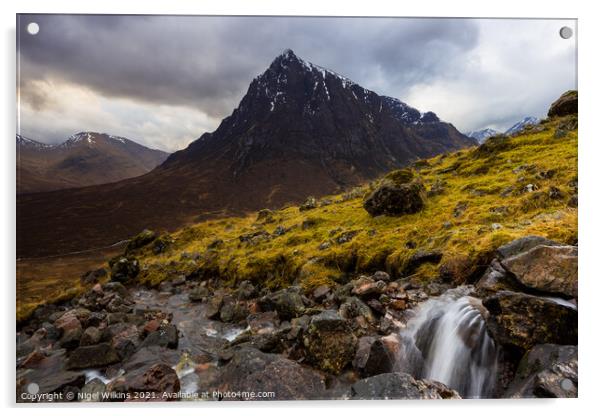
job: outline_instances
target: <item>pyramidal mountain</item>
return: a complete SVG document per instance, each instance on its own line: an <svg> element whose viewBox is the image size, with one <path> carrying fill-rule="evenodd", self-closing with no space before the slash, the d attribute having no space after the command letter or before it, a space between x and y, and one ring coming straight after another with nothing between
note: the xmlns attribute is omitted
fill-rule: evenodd
<svg viewBox="0 0 602 416"><path fill-rule="evenodd" d="M273 61L265 72L253 79L246 94L232 114L224 119L214 132L204 134L185 149L171 154L164 163L145 175L111 184L35 195L24 195L18 199L18 229L24 234L35 233L36 238L22 238L18 243L18 256L44 255L51 251L73 251L110 244L140 232L144 228L171 229L202 219L226 215L238 215L264 208L277 208L290 203L297 203L308 197L325 195L366 182L390 170L404 166L415 160L477 144L476 140L463 135L452 125L442 121L432 112L422 112L394 98L379 95L332 71L307 62L288 49ZM67 233L70 229L86 235L86 239ZM37 216L44 209L43 219Z"/></svg>
<svg viewBox="0 0 602 416"><path fill-rule="evenodd" d="M148 173L167 158L168 153L159 150L151 149L125 138L104 133L81 132L71 136L63 143L52 145L43 143L18 135L16 136L17 150L17 193L43 192L61 189L88 186L114 182Z"/></svg>

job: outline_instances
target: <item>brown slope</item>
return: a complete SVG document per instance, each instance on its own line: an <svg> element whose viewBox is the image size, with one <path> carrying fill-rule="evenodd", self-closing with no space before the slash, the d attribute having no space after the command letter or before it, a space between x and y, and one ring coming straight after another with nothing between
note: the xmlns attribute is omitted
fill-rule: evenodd
<svg viewBox="0 0 602 416"><path fill-rule="evenodd" d="M240 214L266 207L276 208L288 203L300 201L309 195L323 195L370 180L389 170L406 165L413 160L472 145L477 142L459 133L450 123L441 122L434 113L423 113L395 99L378 95L332 72L300 60L289 50L276 59L264 74L254 79L239 106L214 132L205 134L186 149L173 154L160 166L146 175L112 184L40 194L18 196L17 247L18 256L35 256L107 245L128 237L146 228L172 229L188 222L220 215Z"/></svg>
<svg viewBox="0 0 602 416"><path fill-rule="evenodd" d="M101 133L82 132L73 136L60 145L46 145L17 135L17 193L40 192L108 183L145 174L167 159L168 153L146 147L124 138Z"/></svg>

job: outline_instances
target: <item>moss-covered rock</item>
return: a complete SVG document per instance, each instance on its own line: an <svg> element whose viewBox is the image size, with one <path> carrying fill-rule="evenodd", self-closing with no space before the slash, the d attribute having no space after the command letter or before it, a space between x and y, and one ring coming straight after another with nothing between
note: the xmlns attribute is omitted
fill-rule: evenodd
<svg viewBox="0 0 602 416"><path fill-rule="evenodd" d="M376 189L366 196L363 205L365 210L372 216L384 215L389 216L397 216L415 213L423 209L425 202L425 188L420 179L409 169L405 169L392 172L385 176Z"/></svg>
<svg viewBox="0 0 602 416"><path fill-rule="evenodd" d="M576 308L568 306L562 303L546 298L508 291L502 291L486 299L482 302L490 314L487 323L488 330L496 341L500 344L511 348L526 351L538 344L550 343L566 345L576 345L578 336L577 323L577 312Z"/></svg>
<svg viewBox="0 0 602 416"><path fill-rule="evenodd" d="M303 340L309 358L313 364L325 371L335 374L339 374L353 359L355 355L357 343L357 339L347 321L340 316L336 311L328 310L312 317Z"/></svg>

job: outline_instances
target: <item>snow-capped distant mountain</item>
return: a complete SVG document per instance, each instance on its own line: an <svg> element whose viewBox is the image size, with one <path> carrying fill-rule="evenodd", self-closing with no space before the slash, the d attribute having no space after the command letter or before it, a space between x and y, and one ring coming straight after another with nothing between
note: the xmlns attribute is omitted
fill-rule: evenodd
<svg viewBox="0 0 602 416"><path fill-rule="evenodd" d="M481 130L471 131L464 134L469 137L476 139L480 144L481 144L490 137L500 134L500 132L490 128L486 128Z"/></svg>
<svg viewBox="0 0 602 416"><path fill-rule="evenodd" d="M529 116L527 116L515 124L507 130L506 130L504 134L508 135L512 135L517 133L523 130L526 126L530 125L534 125L538 123L539 123L539 119L535 117Z"/></svg>
<svg viewBox="0 0 602 416"><path fill-rule="evenodd" d="M60 189L86 186L113 182L147 173L167 158L167 153L145 147L128 139L103 133L81 132L71 136L63 143L54 145L41 143L20 135L16 135L17 147L17 193L41 192Z"/></svg>

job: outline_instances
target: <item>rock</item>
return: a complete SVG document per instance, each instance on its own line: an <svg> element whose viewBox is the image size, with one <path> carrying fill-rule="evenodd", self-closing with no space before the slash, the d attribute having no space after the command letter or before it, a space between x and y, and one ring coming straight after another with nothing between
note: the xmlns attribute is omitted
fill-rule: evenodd
<svg viewBox="0 0 602 416"><path fill-rule="evenodd" d="M460 217L465 212L468 207L468 203L464 201L459 201L454 208L453 215L456 218Z"/></svg>
<svg viewBox="0 0 602 416"><path fill-rule="evenodd" d="M505 397L516 398L543 397L555 397L559 398L570 397L577 397L578 376L578 355L576 346L571 346L548 344L541 344L534 347L524 355L518 366L514 379L506 390Z"/></svg>
<svg viewBox="0 0 602 416"><path fill-rule="evenodd" d="M277 314L274 310L269 312L262 312L249 315L246 319L250 330L254 334L260 334L273 333L277 328L280 322L279 322Z"/></svg>
<svg viewBox="0 0 602 416"><path fill-rule="evenodd" d="M128 388L129 392L151 392L160 393L159 395L150 397L145 400L168 400L168 401L178 399L174 396L168 396L180 392L180 382L175 370L163 363L157 363L151 367L143 374L135 378L129 383ZM144 400L145 395L141 398Z"/></svg>
<svg viewBox="0 0 602 416"><path fill-rule="evenodd" d="M131 239L126 246L125 253L128 254L132 252L149 244L157 238L157 234L150 230L146 229Z"/></svg>
<svg viewBox="0 0 602 416"><path fill-rule="evenodd" d="M575 90L570 90L561 95L551 106L548 112L548 118L557 117L569 115L578 113L578 92Z"/></svg>
<svg viewBox="0 0 602 416"><path fill-rule="evenodd" d="M315 289L314 290L312 294L313 297L317 303L321 303L331 294L331 290L329 286L325 285L321 285Z"/></svg>
<svg viewBox="0 0 602 416"><path fill-rule="evenodd" d="M361 338L358 347L353 363L355 368L365 377L367 377L394 371L396 364L399 351L399 339L394 335L382 338L366 337Z"/></svg>
<svg viewBox="0 0 602 416"><path fill-rule="evenodd" d="M335 240L337 244L343 244L351 241L359 232L359 230L352 230L343 232L338 236L337 236Z"/></svg>
<svg viewBox="0 0 602 416"><path fill-rule="evenodd" d="M72 352L67 361L66 366L68 370L76 369L93 368L102 367L116 363L120 361L120 357L112 346L108 342L95 345L79 347Z"/></svg>
<svg viewBox="0 0 602 416"><path fill-rule="evenodd" d="M248 300L253 298L257 296L257 290L253 284L250 281L246 280L239 283L238 287L235 293L236 298L240 300Z"/></svg>
<svg viewBox="0 0 602 416"><path fill-rule="evenodd" d="M481 293L494 293L501 290L522 291L524 287L504 269L497 259L494 259L474 287Z"/></svg>
<svg viewBox="0 0 602 416"><path fill-rule="evenodd" d="M553 246L562 245L558 243L540 236L535 236L531 235L533 236L528 236L517 239L499 247L496 251L496 255L502 260L506 258L511 257L524 252L528 251L533 248L540 245Z"/></svg>
<svg viewBox="0 0 602 416"><path fill-rule="evenodd" d="M101 341L101 337L102 335L100 330L96 327L91 326L91 327L86 328L81 337L79 343L80 346L85 346L97 344Z"/></svg>
<svg viewBox="0 0 602 416"><path fill-rule="evenodd" d="M577 313L576 309L546 298L508 291L501 291L485 299L482 303L489 312L487 323L488 330L497 343L509 347L525 351L537 344L551 343L573 345L577 343Z"/></svg>
<svg viewBox="0 0 602 416"><path fill-rule="evenodd" d="M390 275L387 273L383 271L377 271L371 276L372 280L377 281L382 281L389 282L391 279Z"/></svg>
<svg viewBox="0 0 602 416"><path fill-rule="evenodd" d="M364 209L372 216L384 215L389 216L397 216L407 214L412 214L422 210L425 202L425 188L419 179L408 169L392 172L385 176L383 180L376 189L366 196L363 205Z"/></svg>
<svg viewBox="0 0 602 416"><path fill-rule="evenodd" d="M196 302L200 302L205 300L205 299L209 298L210 294L210 293L209 289L205 286L200 286L200 285L195 287L188 292L188 296L191 301Z"/></svg>
<svg viewBox="0 0 602 416"><path fill-rule="evenodd" d="M220 309L220 321L225 322L237 323L241 321L245 320L249 312L247 305L244 301L238 301L230 296L224 296L223 303Z"/></svg>
<svg viewBox="0 0 602 416"><path fill-rule="evenodd" d="M178 345L179 339L179 335L178 330L175 325L167 324L168 325L163 325L157 330L149 334L143 341L140 346L140 348L144 348L152 346L157 346L167 348L176 349Z"/></svg>
<svg viewBox="0 0 602 416"><path fill-rule="evenodd" d="M316 198L312 196L309 196L299 207L299 211L304 211L314 209L318 206Z"/></svg>
<svg viewBox="0 0 602 416"><path fill-rule="evenodd" d="M402 399L457 399L461 398L457 392L448 388L443 384L435 381L423 380L416 380L411 375L404 373L386 373L364 379L357 382L351 387L350 398L354 399L373 400Z"/></svg>
<svg viewBox="0 0 602 416"><path fill-rule="evenodd" d="M570 298L575 298L578 294L578 248L573 246L553 246L539 245L527 251L501 261L502 266L511 273L524 285L540 291L560 294Z"/></svg>
<svg viewBox="0 0 602 416"><path fill-rule="evenodd" d="M108 275L107 270L103 268L102 268L97 269L92 271L89 271L83 274L80 279L83 284L95 284L97 283Z"/></svg>
<svg viewBox="0 0 602 416"><path fill-rule="evenodd" d="M328 398L324 381L318 373L300 365L293 361L286 358L279 354L264 353L249 347L243 347L236 350L228 364L224 366L219 375L219 391L255 392L260 391L275 393L273 397L239 397L223 398L227 400L289 400L322 399Z"/></svg>
<svg viewBox="0 0 602 416"><path fill-rule="evenodd" d="M111 280L117 282L124 283L134 278L138 275L139 271L139 263L137 259L129 257L120 257L111 263Z"/></svg>
<svg viewBox="0 0 602 416"><path fill-rule="evenodd" d="M219 314L221 307L223 303L224 295L217 293L213 295L215 296L210 297L205 311L207 319L215 319Z"/></svg>
<svg viewBox="0 0 602 416"><path fill-rule="evenodd" d="M74 309L62 315L57 321L56 320L54 325L62 333L59 343L63 348L72 349L78 346L83 332L82 325L77 317Z"/></svg>
<svg viewBox="0 0 602 416"><path fill-rule="evenodd" d="M353 288L351 292L353 294L363 297L373 296L382 294L386 288L386 284L383 280L375 281L367 277L363 276L353 281Z"/></svg>
<svg viewBox="0 0 602 416"><path fill-rule="evenodd" d="M358 317L362 317L366 322L371 323L375 321L375 319L371 309L369 306L356 297L348 297L345 301L341 306L339 310L340 315L345 319L353 319Z"/></svg>
<svg viewBox="0 0 602 416"><path fill-rule="evenodd" d="M84 385L81 390L81 395L84 397L80 400L83 402L99 402L103 401L103 396L107 389L105 384L98 378L94 378Z"/></svg>
<svg viewBox="0 0 602 416"><path fill-rule="evenodd" d="M287 289L283 289L268 295L260 299L260 305L262 309L268 311L272 310L276 311L282 320L289 320L293 318L301 316L305 310L305 305L301 296L298 288L292 287Z"/></svg>
<svg viewBox="0 0 602 416"><path fill-rule="evenodd" d="M357 340L346 320L345 320L333 310L327 310L311 318L307 331L303 338L309 359L321 369L337 375L354 359Z"/></svg>

